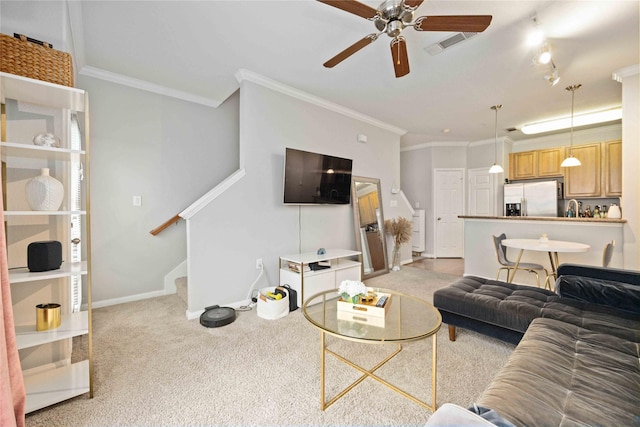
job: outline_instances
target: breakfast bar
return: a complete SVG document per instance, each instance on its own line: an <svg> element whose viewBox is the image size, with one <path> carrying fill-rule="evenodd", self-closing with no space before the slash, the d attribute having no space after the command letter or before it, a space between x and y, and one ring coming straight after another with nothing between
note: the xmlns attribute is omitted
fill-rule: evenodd
<svg viewBox="0 0 640 427"><path fill-rule="evenodd" d="M549 240L573 242L589 246L589 250L582 252L564 252L559 255L557 262L597 266L602 265L602 253L606 244L615 239L616 243L610 267L622 267L623 226L626 219L533 217L460 216L464 221L464 274L496 279L497 270L499 266L496 255L492 237L505 233L507 239L538 239L545 234ZM523 252L521 261L545 265L549 264L548 253L532 250ZM535 276L524 274L517 274L514 279L514 283L535 285ZM518 248L507 248L507 257L515 262L520 252Z"/></svg>

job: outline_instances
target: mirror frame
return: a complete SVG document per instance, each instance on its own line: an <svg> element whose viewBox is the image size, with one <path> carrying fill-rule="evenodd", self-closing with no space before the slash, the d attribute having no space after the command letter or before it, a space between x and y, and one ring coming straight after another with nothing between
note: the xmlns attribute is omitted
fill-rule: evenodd
<svg viewBox="0 0 640 427"><path fill-rule="evenodd" d="M384 225L384 218L382 204L380 179L355 176L352 176L352 199L355 233L357 250L361 252L359 259L361 263L361 280L389 273L389 269L385 230ZM382 244L382 248L384 263L384 269L374 270L370 273L365 273L365 267L364 258L369 252L364 250L369 248L363 246L363 237L361 233L360 216L360 207L356 188L358 183L374 184L377 188L378 202L378 216L377 214L378 231L380 234L380 240Z"/></svg>

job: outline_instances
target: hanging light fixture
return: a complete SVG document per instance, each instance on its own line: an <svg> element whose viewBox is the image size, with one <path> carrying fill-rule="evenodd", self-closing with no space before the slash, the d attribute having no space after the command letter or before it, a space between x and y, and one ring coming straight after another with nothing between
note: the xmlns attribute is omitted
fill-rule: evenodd
<svg viewBox="0 0 640 427"><path fill-rule="evenodd" d="M489 173L503 173L504 171L502 167L498 164L497 159L498 158L497 153L497 147L498 143L497 134L497 129L498 111L503 105L495 105L490 108L495 111L495 136L494 151L495 155L494 159L494 163L489 170Z"/></svg>
<svg viewBox="0 0 640 427"><path fill-rule="evenodd" d="M582 85L579 84L566 87L566 91L571 91L572 95L571 121L570 134L570 149L569 156L561 163L561 167L571 167L580 166L581 162L573 156L573 150L572 152L573 144L573 135L574 113L574 101L575 91L579 89Z"/></svg>

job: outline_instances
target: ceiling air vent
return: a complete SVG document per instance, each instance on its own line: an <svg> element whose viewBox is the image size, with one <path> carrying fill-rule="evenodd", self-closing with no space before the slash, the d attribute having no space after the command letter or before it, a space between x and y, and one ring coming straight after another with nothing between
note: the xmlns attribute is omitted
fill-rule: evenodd
<svg viewBox="0 0 640 427"><path fill-rule="evenodd" d="M449 37L439 42L426 47L425 49L429 54L434 55L441 53L442 51L471 38L477 35L477 32L462 32Z"/></svg>

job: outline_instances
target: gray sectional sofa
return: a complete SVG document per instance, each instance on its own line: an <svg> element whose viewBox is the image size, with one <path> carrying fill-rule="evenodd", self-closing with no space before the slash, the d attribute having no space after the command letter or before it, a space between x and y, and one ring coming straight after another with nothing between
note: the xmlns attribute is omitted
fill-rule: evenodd
<svg viewBox="0 0 640 427"><path fill-rule="evenodd" d="M441 312L444 322L454 327L470 329L518 344L507 363L476 402L476 412L491 415L494 425L538 426L640 426L640 272L566 264L559 267L556 292L468 276L434 293L434 304ZM456 407L445 404L429 421L428 425L456 425ZM460 418L459 423L473 424Z"/></svg>

